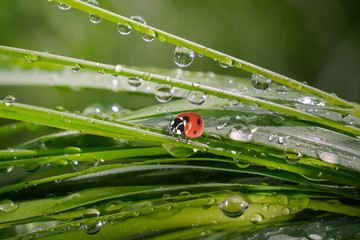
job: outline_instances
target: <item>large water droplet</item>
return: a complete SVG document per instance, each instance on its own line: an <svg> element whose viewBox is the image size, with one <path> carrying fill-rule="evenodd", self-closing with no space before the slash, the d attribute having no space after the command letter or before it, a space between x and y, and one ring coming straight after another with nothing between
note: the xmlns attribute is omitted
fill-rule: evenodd
<svg viewBox="0 0 360 240"><path fill-rule="evenodd" d="M232 139L237 141L248 142L253 140L253 134L251 130L246 126L239 125L232 128L229 132L228 136Z"/></svg>
<svg viewBox="0 0 360 240"><path fill-rule="evenodd" d="M193 149L189 148L182 147L172 143L163 143L162 145L165 150L173 156L179 158L185 158L190 156L194 154L194 153Z"/></svg>
<svg viewBox="0 0 360 240"><path fill-rule="evenodd" d="M284 153L284 157L287 162L291 164L294 164L299 162L302 156L301 152L300 152L297 150L285 150Z"/></svg>
<svg viewBox="0 0 360 240"><path fill-rule="evenodd" d="M93 224L85 224L83 227L84 232L91 235L98 233L101 229L102 225L102 223L103 222L99 221Z"/></svg>
<svg viewBox="0 0 360 240"><path fill-rule="evenodd" d="M128 35L130 34L132 29L131 26L119 23L117 26L118 32L122 35Z"/></svg>
<svg viewBox="0 0 360 240"><path fill-rule="evenodd" d="M194 58L194 52L191 50L184 47L176 47L174 53L174 61L177 66L182 67L188 67L192 62Z"/></svg>
<svg viewBox="0 0 360 240"><path fill-rule="evenodd" d="M29 53L27 53L24 57L24 59L28 62L34 62L38 60L38 57L35 53L31 52Z"/></svg>
<svg viewBox="0 0 360 240"><path fill-rule="evenodd" d="M146 24L146 21L144 20L145 19L140 16L131 16L130 19L143 24Z"/></svg>
<svg viewBox="0 0 360 240"><path fill-rule="evenodd" d="M0 212L10 212L14 211L19 207L14 203L12 203L14 202L8 199L4 199L0 201Z"/></svg>
<svg viewBox="0 0 360 240"><path fill-rule="evenodd" d="M325 106L325 101L314 96L305 96L301 94L295 98L295 102L296 101L305 105L318 106Z"/></svg>
<svg viewBox="0 0 360 240"><path fill-rule="evenodd" d="M16 98L15 97L11 95L7 95L4 99L4 102L6 106L10 106L11 105L15 102Z"/></svg>
<svg viewBox="0 0 360 240"><path fill-rule="evenodd" d="M160 102L169 102L172 98L174 94L174 92L173 87L167 84L159 84L155 89L155 95L156 99Z"/></svg>
<svg viewBox="0 0 360 240"><path fill-rule="evenodd" d="M241 196L237 196L227 200L226 200L218 204L220 210L227 216L232 218L239 217L242 215L243 215L250 205L247 201L245 201Z"/></svg>
<svg viewBox="0 0 360 240"><path fill-rule="evenodd" d="M57 6L62 10L67 10L71 8L71 5L69 5L62 3L57 3Z"/></svg>
<svg viewBox="0 0 360 240"><path fill-rule="evenodd" d="M100 23L102 19L103 18L94 14L90 13L89 16L91 22L95 24ZM99 2L98 4L97 0L88 0L87 3L93 5L97 7L99 7Z"/></svg>
<svg viewBox="0 0 360 240"><path fill-rule="evenodd" d="M149 33L150 34L143 33L142 36L143 40L147 41L148 42L153 41L155 37L155 34L150 28Z"/></svg>
<svg viewBox="0 0 360 240"><path fill-rule="evenodd" d="M219 61L219 65L223 68L227 68L231 66L232 62L231 58L226 56L222 56L224 57L221 57Z"/></svg>
<svg viewBox="0 0 360 240"><path fill-rule="evenodd" d="M270 85L272 81L271 79L258 74L253 74L251 80L251 84L256 91L263 91L269 88Z"/></svg>
<svg viewBox="0 0 360 240"><path fill-rule="evenodd" d="M190 91L187 98L190 104L194 106L199 106L203 104L205 102L206 98L206 94L204 92L200 91L199 91L194 90Z"/></svg>
<svg viewBox="0 0 360 240"><path fill-rule="evenodd" d="M134 77L129 77L128 80L128 84L133 87L139 87L141 85L142 81L142 79L140 77L136 76Z"/></svg>
<svg viewBox="0 0 360 240"><path fill-rule="evenodd" d="M339 164L340 162L340 160L338 154L330 151L319 149L321 150L316 150L316 152L319 158L324 161L333 164Z"/></svg>
<svg viewBox="0 0 360 240"><path fill-rule="evenodd" d="M75 72L79 72L81 68L81 67L77 62L75 65L71 67L72 71Z"/></svg>
<svg viewBox="0 0 360 240"><path fill-rule="evenodd" d="M263 217L262 215L258 213L255 213L251 215L250 221L253 223L258 223L262 221Z"/></svg>

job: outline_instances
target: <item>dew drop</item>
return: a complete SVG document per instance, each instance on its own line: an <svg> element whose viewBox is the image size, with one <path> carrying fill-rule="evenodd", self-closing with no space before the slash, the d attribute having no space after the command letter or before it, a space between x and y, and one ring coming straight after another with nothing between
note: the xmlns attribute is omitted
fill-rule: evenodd
<svg viewBox="0 0 360 240"><path fill-rule="evenodd" d="M253 74L251 78L251 84L253 88L257 91L264 91L269 88L270 85L272 81L271 79L258 74Z"/></svg>
<svg viewBox="0 0 360 240"><path fill-rule="evenodd" d="M183 47L176 47L174 53L174 61L177 66L182 67L187 67L193 62L194 58L194 52L191 50L187 48Z"/></svg>
<svg viewBox="0 0 360 240"><path fill-rule="evenodd" d="M316 150L316 152L319 158L324 161L333 164L339 164L340 162L340 160L338 154L330 151L323 150L319 149L321 150Z"/></svg>
<svg viewBox="0 0 360 240"><path fill-rule="evenodd" d="M186 191L182 191L184 192L179 193L179 196L184 197L190 197L191 196L190 192Z"/></svg>
<svg viewBox="0 0 360 240"><path fill-rule="evenodd" d="M163 143L162 146L168 153L175 157L180 158L185 158L190 156L194 154L194 152L192 149L179 146L177 144L169 143Z"/></svg>
<svg viewBox="0 0 360 240"><path fill-rule="evenodd" d="M84 232L90 235L96 234L97 233L101 230L102 224L102 223L103 222L99 221L93 224L87 224L83 225L83 228Z"/></svg>
<svg viewBox="0 0 360 240"><path fill-rule="evenodd" d="M128 80L128 84L133 87L139 87L141 85L142 81L142 79L140 77L136 76L134 77L129 77Z"/></svg>
<svg viewBox="0 0 360 240"><path fill-rule="evenodd" d="M234 197L228 200L226 200L218 204L218 206L222 213L228 217L233 218L239 217L242 215L243 215L250 205L249 203L244 200L241 196L236 196L238 197Z"/></svg>
<svg viewBox="0 0 360 240"><path fill-rule="evenodd" d="M193 91L190 91L187 98L190 104L194 106L198 106L202 105L205 101L207 96L206 95L204 92L195 90L191 90Z"/></svg>
<svg viewBox="0 0 360 240"><path fill-rule="evenodd" d="M233 159L237 167L244 169L245 168L249 167L251 164L251 162L243 160L239 160L234 158L235 159Z"/></svg>
<svg viewBox="0 0 360 240"><path fill-rule="evenodd" d="M250 221L253 223L258 223L262 221L263 217L262 215L258 213L255 213L251 215Z"/></svg>
<svg viewBox="0 0 360 240"><path fill-rule="evenodd" d="M163 35L159 35L158 38L160 42L165 42L166 41L166 37Z"/></svg>
<svg viewBox="0 0 360 240"><path fill-rule="evenodd" d="M234 127L229 131L228 136L232 139L237 141L248 142L253 140L253 134L251 130L246 126L239 125Z"/></svg>
<svg viewBox="0 0 360 240"><path fill-rule="evenodd" d="M301 152L300 152L297 150L285 150L284 153L284 157L287 162L291 164L295 164L299 162L302 156Z"/></svg>
<svg viewBox="0 0 360 240"><path fill-rule="evenodd" d="M102 21L102 17L98 16L94 14L90 13L89 16L91 22L95 24L100 23ZM99 2L98 4L97 0L88 0L87 3L97 7L99 7Z"/></svg>
<svg viewBox="0 0 360 240"><path fill-rule="evenodd" d="M219 61L219 65L223 68L227 68L231 66L232 62L231 58L227 56L222 56L224 57L221 57Z"/></svg>
<svg viewBox="0 0 360 240"><path fill-rule="evenodd" d="M72 71L75 72L79 72L81 68L81 67L77 62L75 65L71 67Z"/></svg>
<svg viewBox="0 0 360 240"><path fill-rule="evenodd" d="M288 208L283 208L282 210L282 214L285 215L289 215L290 213L290 209Z"/></svg>
<svg viewBox="0 0 360 240"><path fill-rule="evenodd" d="M167 84L158 84L158 85L155 89L155 98L160 102L169 102L172 98L174 96L174 92L173 87Z"/></svg>
<svg viewBox="0 0 360 240"><path fill-rule="evenodd" d="M237 99L233 98L234 99L229 99L229 105L232 107L236 106L237 104L238 106L239 101Z"/></svg>
<svg viewBox="0 0 360 240"><path fill-rule="evenodd" d="M234 61L234 67L238 68L242 68L242 63L236 61L235 63Z"/></svg>
<svg viewBox="0 0 360 240"><path fill-rule="evenodd" d="M117 28L118 32L122 35L128 35L130 34L132 29L131 26L119 23L117 26Z"/></svg>
<svg viewBox="0 0 360 240"><path fill-rule="evenodd" d="M278 143L280 144L284 144L285 142L285 138L282 136L278 136Z"/></svg>
<svg viewBox="0 0 360 240"><path fill-rule="evenodd" d="M10 106L11 105L15 102L16 98L15 97L11 95L7 95L4 99L4 102L6 106Z"/></svg>
<svg viewBox="0 0 360 240"><path fill-rule="evenodd" d="M155 35L154 31L153 31L150 29L148 34L144 33L142 35L143 40L149 42L154 40L155 36Z"/></svg>
<svg viewBox="0 0 360 240"><path fill-rule="evenodd" d="M272 142L274 138L274 135L269 135L267 139L269 142Z"/></svg>
<svg viewBox="0 0 360 240"><path fill-rule="evenodd" d="M122 72L123 68L122 65L118 65L120 64L116 65L114 69L116 73L118 73Z"/></svg>
<svg viewBox="0 0 360 240"><path fill-rule="evenodd" d="M217 124L216 129L217 130L221 130L226 127L227 123L228 122L224 122Z"/></svg>
<svg viewBox="0 0 360 240"><path fill-rule="evenodd" d="M71 7L71 5L63 4L65 3L59 3L58 1L57 6L62 10L69 10Z"/></svg>
<svg viewBox="0 0 360 240"><path fill-rule="evenodd" d="M152 76L150 73L146 72L144 72L142 76L142 79L147 81L151 80Z"/></svg>
<svg viewBox="0 0 360 240"><path fill-rule="evenodd" d="M34 62L38 60L38 57L35 53L31 52L29 53L27 53L24 57L24 59L28 62Z"/></svg>
<svg viewBox="0 0 360 240"><path fill-rule="evenodd" d="M146 24L146 22L143 17L139 16L131 16L130 19L140 23L142 24Z"/></svg>
<svg viewBox="0 0 360 240"><path fill-rule="evenodd" d="M10 212L15 211L18 207L14 202L8 199L4 199L0 201L0 212Z"/></svg>
<svg viewBox="0 0 360 240"><path fill-rule="evenodd" d="M165 194L161 197L166 200L171 198L171 195L169 194Z"/></svg>
<svg viewBox="0 0 360 240"><path fill-rule="evenodd" d="M205 55L201 52L199 52L198 54L198 58L199 56L200 58L204 56Z"/></svg>

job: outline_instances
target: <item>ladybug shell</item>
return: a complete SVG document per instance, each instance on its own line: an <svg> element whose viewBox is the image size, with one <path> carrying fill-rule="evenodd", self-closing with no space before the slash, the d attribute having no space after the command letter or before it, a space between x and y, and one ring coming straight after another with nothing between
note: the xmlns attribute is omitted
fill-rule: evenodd
<svg viewBox="0 0 360 240"><path fill-rule="evenodd" d="M202 117L199 114L191 112L186 112L178 115L176 118L179 118L183 120L184 124L184 135L190 138L196 138L201 136L204 128L204 125Z"/></svg>

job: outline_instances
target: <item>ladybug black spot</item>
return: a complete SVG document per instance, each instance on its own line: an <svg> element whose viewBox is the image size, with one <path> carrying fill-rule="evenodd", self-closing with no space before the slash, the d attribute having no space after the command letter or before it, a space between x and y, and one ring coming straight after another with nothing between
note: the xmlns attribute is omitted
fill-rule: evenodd
<svg viewBox="0 0 360 240"><path fill-rule="evenodd" d="M196 134L196 131L194 131L193 134Z"/></svg>
<svg viewBox="0 0 360 240"><path fill-rule="evenodd" d="M200 125L201 124L201 120L199 119L197 119L197 124Z"/></svg>
<svg viewBox="0 0 360 240"><path fill-rule="evenodd" d="M184 116L183 119L184 122L189 122L190 120L188 116Z"/></svg>

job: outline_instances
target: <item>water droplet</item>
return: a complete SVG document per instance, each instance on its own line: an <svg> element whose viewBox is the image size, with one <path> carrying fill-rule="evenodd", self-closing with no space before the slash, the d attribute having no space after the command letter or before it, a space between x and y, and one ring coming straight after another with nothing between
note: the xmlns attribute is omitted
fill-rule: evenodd
<svg viewBox="0 0 360 240"><path fill-rule="evenodd" d="M268 139L268 141L272 142L274 138L274 135L269 135L267 139Z"/></svg>
<svg viewBox="0 0 360 240"><path fill-rule="evenodd" d="M144 20L145 19L140 16L131 16L130 19L140 23L142 24L146 24L146 21Z"/></svg>
<svg viewBox="0 0 360 240"><path fill-rule="evenodd" d="M239 101L237 99L233 98L234 99L229 99L229 105L232 107L236 106L237 104L238 106Z"/></svg>
<svg viewBox="0 0 360 240"><path fill-rule="evenodd" d="M191 64L194 59L194 52L191 50L184 47L176 47L174 53L174 61L177 66L182 67L187 67Z"/></svg>
<svg viewBox="0 0 360 240"><path fill-rule="evenodd" d="M253 140L253 134L251 130L246 126L239 125L232 128L229 132L228 136L232 139L237 141L248 142Z"/></svg>
<svg viewBox="0 0 360 240"><path fill-rule="evenodd" d="M155 95L156 99L160 102L169 102L172 98L174 94L174 92L173 87L167 84L158 84L158 85L155 89Z"/></svg>
<svg viewBox="0 0 360 240"><path fill-rule="evenodd" d="M166 200L171 198L171 195L169 194L165 194L161 197Z"/></svg>
<svg viewBox="0 0 360 240"><path fill-rule="evenodd" d="M73 161L71 162L72 168L76 171L83 171L90 168L95 167L99 165L100 161L96 160L90 160L86 161L82 161L78 162L79 161Z"/></svg>
<svg viewBox="0 0 360 240"><path fill-rule="evenodd" d="M222 56L224 57L221 57L219 61L219 65L223 68L227 68L231 66L232 62L231 58L227 56Z"/></svg>
<svg viewBox="0 0 360 240"><path fill-rule="evenodd" d="M0 201L0 212L10 212L15 211L18 207L14 202L8 199L4 199Z"/></svg>
<svg viewBox="0 0 360 240"><path fill-rule="evenodd" d="M142 36L143 40L147 41L148 42L153 41L155 37L155 33L154 31L150 29L148 33L143 33Z"/></svg>
<svg viewBox="0 0 360 240"><path fill-rule="evenodd" d="M198 58L199 56L200 58L204 56L205 55L201 52L199 52L198 54Z"/></svg>
<svg viewBox="0 0 360 240"><path fill-rule="evenodd" d="M163 143L162 146L165 150L173 156L179 158L185 158L190 156L194 154L194 152L192 149L179 146L175 144L171 143Z"/></svg>
<svg viewBox="0 0 360 240"><path fill-rule="evenodd" d="M10 106L11 105L15 102L16 98L15 97L11 95L7 95L4 99L4 102L6 106Z"/></svg>
<svg viewBox="0 0 360 240"><path fill-rule="evenodd" d="M251 84L256 91L264 91L269 88L270 85L272 81L271 79L258 74L253 74L251 80Z"/></svg>
<svg viewBox="0 0 360 240"><path fill-rule="evenodd" d="M165 42L166 41L166 37L163 35L158 35L158 38L160 42Z"/></svg>
<svg viewBox="0 0 360 240"><path fill-rule="evenodd" d="M141 85L142 81L142 79L140 77L136 76L134 77L129 77L128 80L128 84L133 87L139 87Z"/></svg>
<svg viewBox="0 0 360 240"><path fill-rule="evenodd" d="M75 65L71 67L72 71L75 72L79 72L81 68L81 67L77 62Z"/></svg>
<svg viewBox="0 0 360 240"><path fill-rule="evenodd" d="M24 170L28 172L34 172L40 169L41 165L39 164L33 164L31 165L26 165L24 166Z"/></svg>
<svg viewBox="0 0 360 240"><path fill-rule="evenodd" d="M295 102L296 101L305 105L317 106L321 106L321 107L325 106L325 101L314 96L305 96L301 94L300 94L295 98Z"/></svg>
<svg viewBox="0 0 360 240"><path fill-rule="evenodd" d="M31 52L29 53L27 53L24 58L27 62L34 62L38 60L38 57L35 53Z"/></svg>
<svg viewBox="0 0 360 240"><path fill-rule="evenodd" d="M123 68L122 65L118 65L120 64L116 65L114 69L116 73L118 73L122 72Z"/></svg>
<svg viewBox="0 0 360 240"><path fill-rule="evenodd" d="M294 164L299 162L302 156L301 152L297 150L285 150L284 153L284 157L287 162L291 164Z"/></svg>
<svg viewBox="0 0 360 240"><path fill-rule="evenodd" d="M258 213L255 213L251 215L250 221L253 223L258 223L262 221L263 217L262 215Z"/></svg>
<svg viewBox="0 0 360 240"><path fill-rule="evenodd" d="M280 144L284 144L285 142L285 138L282 136L278 136L278 143Z"/></svg>
<svg viewBox="0 0 360 240"><path fill-rule="evenodd" d="M283 208L282 210L282 214L285 215L289 215L290 213L290 209L286 207L287 208Z"/></svg>
<svg viewBox="0 0 360 240"><path fill-rule="evenodd" d="M242 63L236 61L235 63L234 61L234 67L238 68L242 68Z"/></svg>
<svg viewBox="0 0 360 240"><path fill-rule="evenodd" d="M130 34L132 29L131 26L119 23L117 26L118 32L122 35L128 35Z"/></svg>
<svg viewBox="0 0 360 240"><path fill-rule="evenodd" d="M227 123L228 122L221 122L223 123L219 123L216 127L217 130L220 130L226 127Z"/></svg>
<svg viewBox="0 0 360 240"><path fill-rule="evenodd" d="M57 6L62 10L69 10L71 7L71 5L69 5L62 3L57 3Z"/></svg>
<svg viewBox="0 0 360 240"><path fill-rule="evenodd" d="M182 191L184 192L179 193L179 196L184 197L190 197L191 196L190 192L186 191Z"/></svg>
<svg viewBox="0 0 360 240"><path fill-rule="evenodd" d="M147 81L151 80L152 76L150 73L146 72L144 72L142 76L142 79Z"/></svg>
<svg viewBox="0 0 360 240"><path fill-rule="evenodd" d="M95 24L100 23L102 19L103 18L94 14L90 13L89 16L91 22ZM98 4L97 0L88 0L87 3L97 7L99 7L99 2Z"/></svg>
<svg viewBox="0 0 360 240"><path fill-rule="evenodd" d="M239 217L242 215L243 215L250 205L248 202L243 199L244 198L240 196L236 196L228 200L226 200L218 204L218 206L222 213L231 218L234 218Z"/></svg>
<svg viewBox="0 0 360 240"><path fill-rule="evenodd" d="M87 224L83 225L83 229L85 233L92 235L97 233L101 230L102 224L102 223L103 222L99 221L97 222L96 222L92 224Z"/></svg>
<svg viewBox="0 0 360 240"><path fill-rule="evenodd" d="M187 98L190 104L194 106L198 106L202 105L205 101L207 96L206 95L204 92L195 90L191 90L193 91L190 91Z"/></svg>
<svg viewBox="0 0 360 240"><path fill-rule="evenodd" d="M330 150L326 151L328 150L318 149L316 152L319 158L324 161L333 164L339 164L340 162L340 160L338 154L333 152Z"/></svg>
<svg viewBox="0 0 360 240"><path fill-rule="evenodd" d="M237 167L242 168L246 168L250 166L251 164L251 162L244 160L239 160L235 158L233 159L235 163L237 166Z"/></svg>

